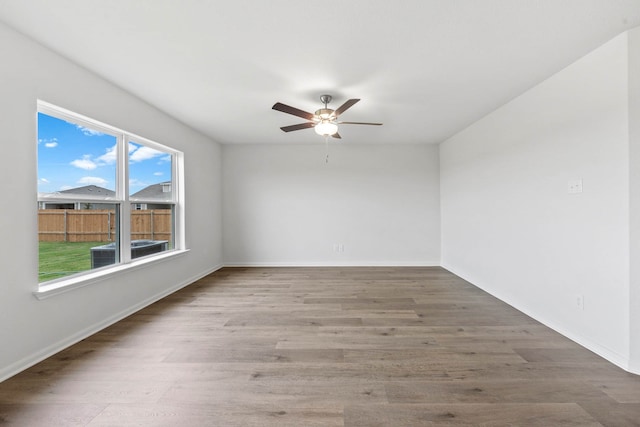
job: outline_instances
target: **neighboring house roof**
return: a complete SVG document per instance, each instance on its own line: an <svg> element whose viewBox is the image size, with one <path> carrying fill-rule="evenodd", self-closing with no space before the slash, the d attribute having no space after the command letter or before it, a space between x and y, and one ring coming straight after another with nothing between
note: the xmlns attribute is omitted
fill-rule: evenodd
<svg viewBox="0 0 640 427"><path fill-rule="evenodd" d="M131 198L154 200L166 200L171 198L171 181L150 185L131 195ZM86 185L88 186L79 187L57 192L61 194L107 197L115 197L115 192L95 185Z"/></svg>
<svg viewBox="0 0 640 427"><path fill-rule="evenodd" d="M115 197L115 192L111 190L107 189L94 185L86 185L88 186L79 187L61 191L57 193L64 194L83 195L88 196Z"/></svg>
<svg viewBox="0 0 640 427"><path fill-rule="evenodd" d="M154 200L167 200L171 198L171 184L170 180L165 182L159 183L148 186L137 192L131 195L131 199Z"/></svg>

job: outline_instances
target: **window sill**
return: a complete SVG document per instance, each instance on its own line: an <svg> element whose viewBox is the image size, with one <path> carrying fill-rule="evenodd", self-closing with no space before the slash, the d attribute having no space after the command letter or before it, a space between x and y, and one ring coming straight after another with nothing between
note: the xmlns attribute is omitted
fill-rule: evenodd
<svg viewBox="0 0 640 427"><path fill-rule="evenodd" d="M57 295L68 292L72 290L91 285L117 276L123 273L132 271L173 258L179 257L189 252L189 248L184 250L174 250L158 255L133 261L127 264L118 265L113 267L98 271L88 273L80 276L67 279L63 279L50 284L46 284L39 286L38 290L32 293L38 300L42 300Z"/></svg>

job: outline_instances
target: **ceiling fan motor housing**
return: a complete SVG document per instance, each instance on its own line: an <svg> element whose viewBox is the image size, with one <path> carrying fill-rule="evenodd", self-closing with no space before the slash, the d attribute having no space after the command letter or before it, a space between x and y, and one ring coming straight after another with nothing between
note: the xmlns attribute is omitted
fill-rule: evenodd
<svg viewBox="0 0 640 427"><path fill-rule="evenodd" d="M324 108L316 110L315 115L321 119L322 120L326 120L335 119L334 110L332 109L327 108Z"/></svg>

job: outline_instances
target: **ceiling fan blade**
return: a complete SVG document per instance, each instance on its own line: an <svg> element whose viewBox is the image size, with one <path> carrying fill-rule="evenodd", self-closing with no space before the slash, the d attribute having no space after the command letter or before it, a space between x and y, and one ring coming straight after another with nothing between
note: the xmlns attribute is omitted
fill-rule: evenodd
<svg viewBox="0 0 640 427"><path fill-rule="evenodd" d="M374 125L378 126L382 125L382 123L378 123L360 122L337 122L340 124L348 124L365 125Z"/></svg>
<svg viewBox="0 0 640 427"><path fill-rule="evenodd" d="M311 122L306 122L308 123L304 123L293 125L282 127L281 128L284 132L288 132L305 129L310 128L315 126L315 123Z"/></svg>
<svg viewBox="0 0 640 427"><path fill-rule="evenodd" d="M278 102L273 105L272 109L276 110L293 115L310 120L312 120L316 117L312 114L296 108Z"/></svg>
<svg viewBox="0 0 640 427"><path fill-rule="evenodd" d="M337 139L341 139L341 135L340 137L339 133L335 132L337 133L335 133L332 135L331 135L332 137Z"/></svg>
<svg viewBox="0 0 640 427"><path fill-rule="evenodd" d="M337 117L348 109L360 100L361 99L349 99L336 110L335 111L335 116Z"/></svg>

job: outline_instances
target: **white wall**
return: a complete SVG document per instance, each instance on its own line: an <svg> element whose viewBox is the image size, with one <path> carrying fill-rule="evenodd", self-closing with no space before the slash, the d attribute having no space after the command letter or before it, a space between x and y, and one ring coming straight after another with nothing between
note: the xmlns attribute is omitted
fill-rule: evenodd
<svg viewBox="0 0 640 427"><path fill-rule="evenodd" d="M236 145L223 147L223 203L225 264L230 265L440 265L438 146L414 145L359 145L330 141L329 163L325 163L325 146L320 137L317 145ZM335 244L344 245L344 252L334 252Z"/></svg>
<svg viewBox="0 0 640 427"><path fill-rule="evenodd" d="M3 156L0 171L0 192L4 201L0 221L0 381L31 364L114 321L140 307L216 268L222 263L221 238L221 153L218 145L114 86L42 47L26 39L0 24L0 135ZM31 294L38 287L38 271L36 155L36 102L38 98L184 151L185 167L187 244L191 251L180 257L40 301Z"/></svg>
<svg viewBox="0 0 640 427"><path fill-rule="evenodd" d="M629 94L629 130L630 152L629 164L630 172L630 264L631 269L630 280L630 371L640 373L640 27L629 32L629 83L630 87Z"/></svg>
<svg viewBox="0 0 640 427"><path fill-rule="evenodd" d="M442 266L624 367L629 365L629 225L628 54L627 35L623 34L448 140L441 145ZM584 191L580 194L568 194L568 181L582 178ZM577 306L577 298L584 296L584 310Z"/></svg>

